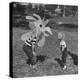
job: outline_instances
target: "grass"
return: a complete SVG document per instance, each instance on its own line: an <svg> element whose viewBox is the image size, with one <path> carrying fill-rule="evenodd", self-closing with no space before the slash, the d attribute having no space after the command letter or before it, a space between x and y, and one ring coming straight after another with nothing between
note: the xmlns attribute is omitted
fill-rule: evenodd
<svg viewBox="0 0 80 80"><path fill-rule="evenodd" d="M71 63L73 62L68 59L67 60L67 69L64 71L60 68L58 63L53 60L51 61L52 60L47 60L42 63L40 63L39 67L38 65L36 69L33 69L26 64L26 57L22 49L22 47L24 43L24 42L21 41L20 38L22 34L28 32L28 30L26 30L18 28L13 28L13 77L20 77L18 78L24 77L43 76L48 75L46 76L53 75L58 75L69 74L73 74L78 73L77 67ZM48 38L46 38L46 42L43 48L41 48L37 49L37 54L36 52L37 56L39 54L47 54L45 55L52 56L53 58L57 57L60 57L60 52L59 47L58 49L59 43L57 41L57 34L59 31L60 30L56 30L52 29L53 35L52 35ZM68 51L69 50L75 54L78 54L78 33L75 31L71 32L67 32L66 30L64 31L63 31L66 35L66 42L68 47Z"/></svg>

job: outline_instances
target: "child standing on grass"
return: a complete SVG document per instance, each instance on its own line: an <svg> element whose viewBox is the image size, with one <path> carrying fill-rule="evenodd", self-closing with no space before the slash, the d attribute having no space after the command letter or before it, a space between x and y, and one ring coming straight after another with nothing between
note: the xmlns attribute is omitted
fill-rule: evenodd
<svg viewBox="0 0 80 80"><path fill-rule="evenodd" d="M61 66L63 69L64 71L66 68L66 59L68 54L67 51L67 47L66 43L64 39L65 39L65 34L60 32L59 34L58 32L58 39L60 43L60 48L62 55L61 57L62 61L61 59L62 63L62 66Z"/></svg>
<svg viewBox="0 0 80 80"><path fill-rule="evenodd" d="M36 36L34 31L29 31L31 32L26 33L21 36L21 40L23 40L25 42L23 46L23 50L27 56L28 57L27 61L27 65L28 64L33 67L35 66L36 62L36 56L35 47L37 39L37 36ZM28 63L28 61L29 61L29 62Z"/></svg>

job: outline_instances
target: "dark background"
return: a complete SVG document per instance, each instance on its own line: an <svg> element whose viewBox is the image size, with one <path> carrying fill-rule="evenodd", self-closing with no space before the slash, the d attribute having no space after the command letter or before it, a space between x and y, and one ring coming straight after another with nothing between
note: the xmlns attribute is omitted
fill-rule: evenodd
<svg viewBox="0 0 80 80"><path fill-rule="evenodd" d="M50 20L49 25L50 26L57 23L57 22L61 21L65 23L66 24L67 23L68 24L72 23L71 24L75 22L74 26L72 25L74 27L77 26L78 22L77 20L78 14L78 6L63 5L59 5L59 10L61 11L55 11L58 9L58 5L50 4L42 4L28 3L13 2L11 3L12 7L12 14L11 12L12 18L12 27L20 27L28 29L30 29L28 25L28 21L24 18L28 15L33 15L31 14L35 13L41 16L41 18L45 17L45 19L49 19ZM64 14L64 9L65 11L65 17ZM76 21L73 21L74 20Z"/></svg>

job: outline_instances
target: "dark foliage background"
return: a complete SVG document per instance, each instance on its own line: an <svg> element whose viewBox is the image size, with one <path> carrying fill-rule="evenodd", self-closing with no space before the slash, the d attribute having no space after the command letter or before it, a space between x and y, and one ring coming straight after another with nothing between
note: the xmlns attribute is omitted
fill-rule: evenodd
<svg viewBox="0 0 80 80"><path fill-rule="evenodd" d="M49 4L51 5L47 4L49 5L45 4L37 4L31 3L33 4L29 3L24 4L26 3L15 2L12 2L11 6L12 4L12 23L13 27L19 27L23 28L30 29L28 25L28 21L24 18L28 15L32 15L30 14L36 13L40 15L42 19L44 17L47 19L51 19L62 18L64 13L64 6L65 8L65 16L68 17L66 16L70 17L68 16L74 16L78 15L77 10L78 12L78 7L76 6L63 5L59 5L60 11L59 13L59 11L55 12L56 8L57 10L58 5ZM56 23L56 21L51 21L54 23L52 24Z"/></svg>

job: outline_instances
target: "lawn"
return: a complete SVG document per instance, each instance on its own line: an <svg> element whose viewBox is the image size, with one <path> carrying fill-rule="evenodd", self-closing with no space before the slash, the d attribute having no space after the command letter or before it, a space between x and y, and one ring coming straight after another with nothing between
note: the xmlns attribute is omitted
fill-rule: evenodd
<svg viewBox="0 0 80 80"><path fill-rule="evenodd" d="M72 60L67 59L67 68L64 72L60 67L59 64L53 60L55 57L60 57L60 52L59 47L58 49L59 43L57 41L57 32L58 34L59 30L52 29L53 35L50 35L52 36L46 38L46 42L43 48L38 48L37 50L37 54L36 52L37 56L39 54L43 54L53 57L53 59L49 60L45 60L44 62L39 64L37 67L38 68L33 69L26 64L26 58L27 58L24 53L22 49L22 47L24 43L24 42L20 40L21 35L24 33L28 32L28 30L26 30L19 28L14 28L13 26L13 44L12 42L13 46L12 45L13 49L13 77L28 77L32 76L30 77L37 76L44 76L48 75L46 76L53 75L57 75L70 74L74 74L78 73L77 66L73 65ZM74 54L78 54L78 32L74 31L69 32L65 30L63 31L66 35L66 41L68 48L68 50L74 53Z"/></svg>

